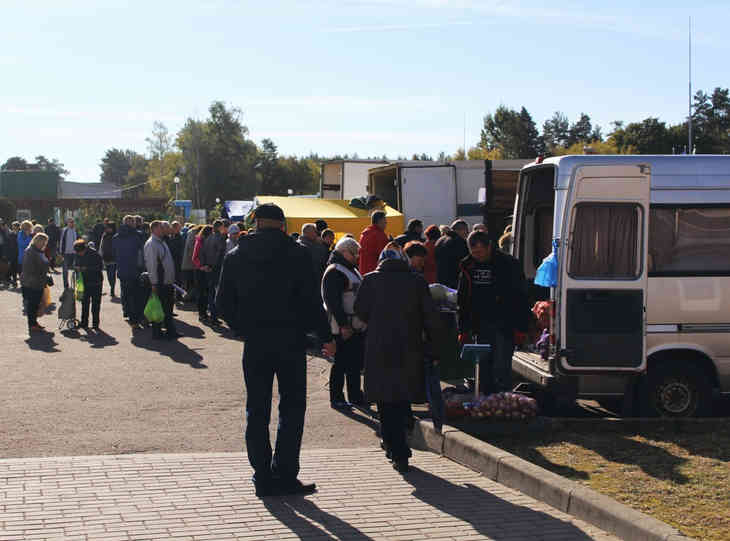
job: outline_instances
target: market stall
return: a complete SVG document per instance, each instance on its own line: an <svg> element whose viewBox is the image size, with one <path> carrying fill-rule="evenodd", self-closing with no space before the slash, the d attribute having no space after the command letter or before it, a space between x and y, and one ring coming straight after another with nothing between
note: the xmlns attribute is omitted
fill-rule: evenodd
<svg viewBox="0 0 730 541"><path fill-rule="evenodd" d="M337 239L349 233L359 240L361 232L371 224L371 211L350 206L349 201L341 200L327 200L323 199L273 196L257 196L254 202L254 208L260 204L273 203L281 207L286 218L287 233L300 232L303 225L307 223L313 223L319 219L325 220L329 228L334 231ZM403 215L386 204L383 209L386 213L388 222L386 233L395 237L403 233L405 227Z"/></svg>

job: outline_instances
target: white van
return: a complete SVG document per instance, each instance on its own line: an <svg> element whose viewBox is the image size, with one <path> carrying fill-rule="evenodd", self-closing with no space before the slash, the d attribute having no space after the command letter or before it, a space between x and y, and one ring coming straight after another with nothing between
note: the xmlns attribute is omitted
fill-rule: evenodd
<svg viewBox="0 0 730 541"><path fill-rule="evenodd" d="M538 351L532 344L520 347L513 356L513 370L527 380L563 398L625 396L627 408L640 403L642 412L670 416L700 415L709 412L713 393L730 393L730 156L620 156L586 155L540 159L522 168L515 206L513 255L520 259L529 282L531 302L550 300L549 346ZM555 287L541 288L531 283L541 262L552 250L553 239L557 239L558 273Z"/></svg>

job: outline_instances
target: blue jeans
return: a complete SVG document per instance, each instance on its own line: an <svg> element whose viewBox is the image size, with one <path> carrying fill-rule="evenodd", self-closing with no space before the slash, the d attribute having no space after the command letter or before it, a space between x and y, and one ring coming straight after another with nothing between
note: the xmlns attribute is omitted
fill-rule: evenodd
<svg viewBox="0 0 730 541"><path fill-rule="evenodd" d="M300 466L299 460L306 408L306 345L303 340L289 339L284 335L259 336L246 342L242 361L247 394L245 436L249 460L255 472L254 483L267 484L274 476L286 481L296 479ZM272 391L274 375L277 379L280 398L279 409L279 421L273 460L269 431L271 413Z"/></svg>
<svg viewBox="0 0 730 541"><path fill-rule="evenodd" d="M63 276L63 282L64 288L69 288L68 275L69 270L73 268L75 260L75 254L63 254L63 270L62 268Z"/></svg>
<svg viewBox="0 0 730 541"><path fill-rule="evenodd" d="M478 333L477 344L492 344L492 359L486 366L480 366L481 391L487 394L493 392L512 391L512 357L514 349L514 340L512 331L483 322Z"/></svg>

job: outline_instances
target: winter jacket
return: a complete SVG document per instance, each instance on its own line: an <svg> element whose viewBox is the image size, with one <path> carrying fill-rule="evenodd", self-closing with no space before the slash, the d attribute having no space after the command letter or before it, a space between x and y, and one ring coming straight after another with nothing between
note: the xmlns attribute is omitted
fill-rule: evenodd
<svg viewBox="0 0 730 541"><path fill-rule="evenodd" d="M375 270L378 264L378 259L382 251L388 243L389 239L384 231L375 225L371 225L362 232L359 242L361 247L359 259L359 271L364 275Z"/></svg>
<svg viewBox="0 0 730 541"><path fill-rule="evenodd" d="M57 247L60 240L60 236L61 232L59 227L55 224L50 224L45 228L45 232L48 237L48 244L51 246Z"/></svg>
<svg viewBox="0 0 730 541"><path fill-rule="evenodd" d="M511 256L500 252L495 248L493 252L492 266L494 274L495 306L496 313L486 316L497 326L506 331L518 330L523 332L527 331L529 319L529 308L527 294L527 284L519 261ZM477 262L471 256L467 256L460 265L460 275L458 288L459 326L461 332L466 334L478 332L481 315L479 311L480 307L473 304L471 271Z"/></svg>
<svg viewBox="0 0 730 541"><path fill-rule="evenodd" d="M413 241L417 241L422 242L423 240L422 236L416 232L412 231L406 231L401 235L394 239L396 243L403 247L409 242Z"/></svg>
<svg viewBox="0 0 730 541"><path fill-rule="evenodd" d="M76 254L74 262L74 266L81 271L85 287L101 287L103 280L103 263L101 255L94 249L87 247L85 254L83 256Z"/></svg>
<svg viewBox="0 0 730 541"><path fill-rule="evenodd" d="M355 302L355 312L368 326L365 348L365 393L368 401L385 402L424 402L426 398L424 368L424 330L432 338L437 350L442 351L444 342L441 320L424 279L412 272L404 260L386 260L380 263L376 271L365 276Z"/></svg>
<svg viewBox="0 0 730 541"><path fill-rule="evenodd" d="M300 237L297 242L306 249L310 257L312 266L318 286L321 282L327 263L329 256L327 246L319 240L312 241L304 237Z"/></svg>
<svg viewBox="0 0 730 541"><path fill-rule="evenodd" d="M193 251L195 244L196 236L192 234L188 234L185 239L185 243L184 247L182 260L181 265L181 271L189 271L196 270L192 260L193 256Z"/></svg>
<svg viewBox="0 0 730 541"><path fill-rule="evenodd" d="M161 238L151 235L144 246L144 259L146 268L149 275L150 281L153 286L166 285L170 285L174 283L175 279L175 267L171 252L168 246Z"/></svg>
<svg viewBox="0 0 730 541"><path fill-rule="evenodd" d="M333 334L339 334L339 329L343 327L350 327L356 330L364 330L364 325L355 317L352 305L345 307L345 297L348 296L348 303L356 298L362 278L356 267L352 264L340 253L336 251L331 256L322 281L322 295L328 314ZM349 273L352 279L347 279Z"/></svg>
<svg viewBox="0 0 730 541"><path fill-rule="evenodd" d="M48 280L47 276L49 268L49 261L41 251L31 245L26 248L23 260L24 262L21 277L21 285L24 287L37 290L42 290L48 284Z"/></svg>
<svg viewBox="0 0 730 541"><path fill-rule="evenodd" d="M235 325L234 329L246 340L252 339L283 340L288 344L304 347L306 343L306 333L316 331L320 339L326 342L332 339L308 252L285 233L277 229L261 229L252 234L241 237L238 246L226 255L222 269L217 301L220 311L227 323Z"/></svg>
<svg viewBox="0 0 730 541"><path fill-rule="evenodd" d="M185 245L182 236L179 234L173 234L165 238L165 241L172 255L173 261L175 266L176 272L180 270L182 262L184 249Z"/></svg>
<svg viewBox="0 0 730 541"><path fill-rule="evenodd" d="M143 246L142 240L140 234L133 228L126 225L122 225L117 233L113 238L112 249L115 261L117 265L117 274L121 280L134 280L138 278L140 274L141 260L141 253Z"/></svg>
<svg viewBox="0 0 730 541"><path fill-rule="evenodd" d="M429 240L424 243L427 250L427 255L425 259L424 277L429 285L437 282L437 267L435 251L435 247L436 241Z"/></svg>
<svg viewBox="0 0 730 541"><path fill-rule="evenodd" d="M103 262L107 264L115 262L115 258L113 248L114 238L115 234L111 233L105 232L102 236L99 248L99 252L102 258Z"/></svg>
<svg viewBox="0 0 730 541"><path fill-rule="evenodd" d="M21 266L23 264L24 256L25 252L29 245L32 238L32 236L27 234L22 230L18 232L17 240L18 248L18 262Z"/></svg>
<svg viewBox="0 0 730 541"><path fill-rule="evenodd" d="M203 265L201 262L200 256L204 246L205 240L202 236L197 235L195 238L193 251L192 260L193 265L196 270L200 270Z"/></svg>
<svg viewBox="0 0 730 541"><path fill-rule="evenodd" d="M437 241L435 247L435 254L437 269L437 282L453 289L458 287L459 274L461 261L469 255L467 241L452 231Z"/></svg>
<svg viewBox="0 0 730 541"><path fill-rule="evenodd" d="M210 266L214 271L221 268L226 251L226 237L218 232L214 232L205 240L199 254L199 258L201 266Z"/></svg>
<svg viewBox="0 0 730 541"><path fill-rule="evenodd" d="M72 229L68 227L63 228L61 235L60 246L61 254L65 255L70 254L74 254L73 246L75 241L78 239L78 234L75 229Z"/></svg>

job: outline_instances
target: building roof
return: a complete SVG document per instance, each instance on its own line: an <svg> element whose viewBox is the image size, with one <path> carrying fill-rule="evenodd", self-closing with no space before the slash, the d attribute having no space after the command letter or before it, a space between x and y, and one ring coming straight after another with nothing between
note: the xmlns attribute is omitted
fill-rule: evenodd
<svg viewBox="0 0 730 541"><path fill-rule="evenodd" d="M59 199L122 199L122 190L120 187L110 183L96 182L80 182L60 181L58 187L58 195Z"/></svg>

